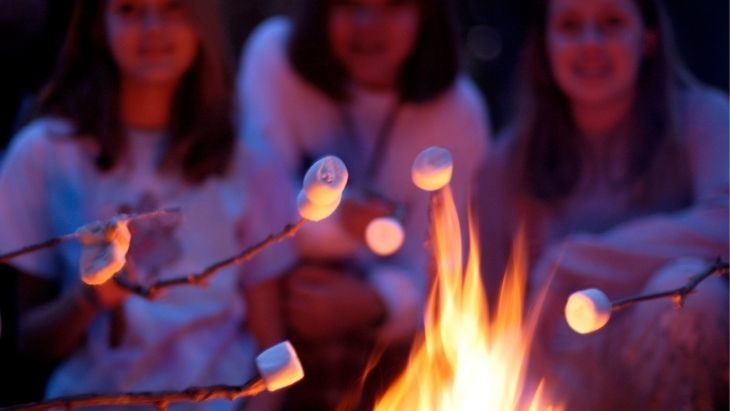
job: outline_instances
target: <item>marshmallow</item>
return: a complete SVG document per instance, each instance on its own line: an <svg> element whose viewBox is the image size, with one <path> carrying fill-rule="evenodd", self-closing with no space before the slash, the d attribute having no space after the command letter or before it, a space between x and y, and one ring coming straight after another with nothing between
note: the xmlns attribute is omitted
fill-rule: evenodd
<svg viewBox="0 0 730 411"><path fill-rule="evenodd" d="M565 314L567 322L573 330L581 334L586 334L591 333L603 327L609 321L612 309L612 305L608 297L601 290L594 288L577 291L569 296L565 308Z"/></svg>
<svg viewBox="0 0 730 411"><path fill-rule="evenodd" d="M126 214L115 217L108 222L95 221L79 228L76 232L79 240L83 246L80 258L80 273L82 281L90 285L99 285L104 283L123 268L126 262L126 254L129 248L131 236L128 226L128 221Z"/></svg>
<svg viewBox="0 0 730 411"><path fill-rule="evenodd" d="M412 180L416 186L425 191L434 191L443 187L449 183L453 172L453 161L449 151L440 147L432 146L422 151L416 158L413 164L411 172Z"/></svg>
<svg viewBox="0 0 730 411"><path fill-rule="evenodd" d="M327 206L339 201L348 179L348 171L344 163L338 157L330 155L322 158L317 161L309 168L304 177L303 184L303 191L310 202L319 205Z"/></svg>
<svg viewBox="0 0 730 411"><path fill-rule="evenodd" d="M339 205L341 200L341 196L335 197L334 202L327 204L319 204L312 202L303 190L299 192L297 199L297 206L299 214L304 219L316 222L324 219L331 215L336 210Z"/></svg>
<svg viewBox="0 0 730 411"><path fill-rule="evenodd" d="M365 235L367 245L374 253L383 256L391 255L399 250L403 243L405 235L404 230L401 224L397 219L390 217L379 217L370 221L366 228Z"/></svg>
<svg viewBox="0 0 730 411"><path fill-rule="evenodd" d="M289 341L284 341L267 349L258 355L255 360L257 368L266 386L268 391L275 391L293 384L304 377L304 373L296 352Z"/></svg>

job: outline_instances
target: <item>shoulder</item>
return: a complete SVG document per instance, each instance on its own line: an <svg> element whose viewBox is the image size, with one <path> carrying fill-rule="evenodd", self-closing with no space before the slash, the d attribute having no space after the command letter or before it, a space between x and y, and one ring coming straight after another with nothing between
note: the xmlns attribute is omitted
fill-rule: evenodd
<svg viewBox="0 0 730 411"><path fill-rule="evenodd" d="M287 46L292 24L290 20L284 17L276 16L268 19L261 23L250 36L239 65L238 82L239 92L253 99L259 104L263 101L274 101L281 105L299 110L302 106L311 111L310 105L318 106L323 104L327 105L330 100L321 91L301 77L290 62L287 52Z"/></svg>
<svg viewBox="0 0 730 411"><path fill-rule="evenodd" d="M680 104L682 139L691 147L697 147L702 151L706 150L701 146L712 146L721 151L727 146L730 118L730 105L728 101L728 96L718 90L708 87L694 86L694 87L680 91Z"/></svg>
<svg viewBox="0 0 730 411"><path fill-rule="evenodd" d="M681 101L683 102L686 119L691 122L701 119L715 118L727 120L730 112L730 106L727 95L716 89L704 86L695 86L688 89L681 91Z"/></svg>
<svg viewBox="0 0 730 411"><path fill-rule="evenodd" d="M57 154L57 150L60 146L72 141L75 132L75 128L69 120L58 117L42 117L32 121L19 130L12 140L7 155L7 161L11 161L16 158L31 159L38 161L43 161Z"/></svg>
<svg viewBox="0 0 730 411"><path fill-rule="evenodd" d="M466 141L472 144L487 145L491 137L491 126L486 104L480 92L474 83L468 77L460 76L455 81L451 87L434 99L424 103L413 105L414 111L424 120L422 124L428 124L436 128L434 132L450 135L459 130L457 141Z"/></svg>
<svg viewBox="0 0 730 411"><path fill-rule="evenodd" d="M268 19L259 24L251 34L242 54L242 63L249 62L247 65L253 64L257 67L261 66L265 67L286 65L286 45L291 27L291 23L286 17L276 16Z"/></svg>
<svg viewBox="0 0 730 411"><path fill-rule="evenodd" d="M488 122L488 114L486 102L482 94L476 85L471 79L464 75L460 75L455 80L452 86L441 96L436 100L436 104L443 107L447 107L451 111L457 113L466 114L483 120Z"/></svg>

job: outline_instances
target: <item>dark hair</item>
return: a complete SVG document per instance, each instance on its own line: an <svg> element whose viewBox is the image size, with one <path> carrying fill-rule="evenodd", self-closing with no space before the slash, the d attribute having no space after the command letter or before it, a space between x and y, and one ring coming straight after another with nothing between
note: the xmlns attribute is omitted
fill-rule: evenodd
<svg viewBox="0 0 730 411"><path fill-rule="evenodd" d="M412 52L404 64L399 80L399 94L402 101L422 102L435 97L453 84L459 69L459 56L454 13L449 0L418 0L421 13L419 32ZM348 98L345 87L348 79L345 68L333 55L327 33L328 19L333 0L301 0L300 6L294 18L294 23L288 45L288 56L295 70L306 80L335 100L342 101Z"/></svg>
<svg viewBox="0 0 730 411"><path fill-rule="evenodd" d="M575 189L583 171L582 140L571 114L568 100L556 83L551 72L546 46L547 14L548 0L537 0L530 9L530 28L523 57L520 101L515 123L514 169L512 174L521 192L540 200L557 201L569 195ZM694 82L677 57L672 46L671 32L667 17L658 2L653 0L634 0L640 10L644 25L656 33L656 46L642 62L639 71L637 96L632 107L629 121L634 130L629 143L626 168L627 172L620 183L627 184L651 180L660 172L656 169L659 157L679 159L681 147L678 139L677 108L678 102L677 90ZM644 198L651 188L645 185Z"/></svg>
<svg viewBox="0 0 730 411"><path fill-rule="evenodd" d="M199 37L199 49L193 64L181 81L174 98L168 131L171 133L171 141L159 166L161 171L179 171L188 182L197 183L212 175L220 175L226 171L235 141L231 119L232 95L232 74L228 52L223 48L224 40L216 2L204 0L182 0L182 4L186 9ZM103 171L111 170L126 153L126 139L119 115L119 71L106 42L104 20L105 0L77 0L68 34L59 59L59 67L39 97L37 113L41 115L59 115L71 119L76 127L75 137L91 139L99 143L100 150L96 162L98 168Z"/></svg>

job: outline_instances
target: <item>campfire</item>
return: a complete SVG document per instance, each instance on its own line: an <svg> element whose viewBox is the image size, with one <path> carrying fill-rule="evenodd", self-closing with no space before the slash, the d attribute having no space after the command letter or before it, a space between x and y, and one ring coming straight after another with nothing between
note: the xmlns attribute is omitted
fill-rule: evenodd
<svg viewBox="0 0 730 411"><path fill-rule="evenodd" d="M431 192L430 237L435 277L424 316L424 332L414 343L406 369L375 404L375 411L476 410L557 410L563 408L544 397L542 380L536 384L526 383L527 362L537 313L533 311L526 322L523 311L526 279L525 239L521 232L513 248L513 255L505 273L494 314L490 313L481 280L477 238L473 222L469 222L469 256L464 267L459 218L449 186L453 165L449 151L432 146L417 157L412 170L413 181L419 188ZM181 210L171 209L128 215L118 215L107 221L91 222L70 233L0 255L0 262L56 245L66 241L77 240L83 244L81 279L88 284L97 285L113 279L119 285L145 298L153 299L161 289L181 285L201 285L223 267L247 262L264 248L293 236L306 221L318 221L328 217L339 205L348 176L344 162L329 155L312 164L296 202L301 220L228 258L214 263L201 272L159 281L150 285L132 283L115 275L124 265L130 237L126 224L131 220L153 218ZM62 407L67 409L96 405L142 404L162 406L179 401L203 401L213 398L252 397L266 390L275 391L294 383L305 376L293 347L286 341L264 351L256 359L258 374L240 386L222 386L190 387L181 391L78 395L19 405L12 409L41 410ZM612 312L640 302L670 297L680 306L701 281L713 275L727 275L730 268L727 262L719 259L705 270L689 278L687 284L675 289L612 300L599 289L579 290L569 297L565 309L566 321L578 333L592 333L607 324ZM386 255L396 252L402 243L404 234L399 222L394 218L375 224L367 238L368 245L375 254Z"/></svg>
<svg viewBox="0 0 730 411"><path fill-rule="evenodd" d="M431 242L436 276L429 298L424 319L424 333L415 342L405 371L376 403L375 410L551 410L559 408L547 403L542 393L542 383L531 393L526 392L525 374L531 339L531 327L523 321L523 307L526 269L522 252L524 248L520 241L514 246L516 251L506 273L495 314L490 315L480 276L479 256L476 251L478 242L473 225L469 225L469 257L465 268L462 259L461 228L449 185L442 188L432 190L431 217Z"/></svg>

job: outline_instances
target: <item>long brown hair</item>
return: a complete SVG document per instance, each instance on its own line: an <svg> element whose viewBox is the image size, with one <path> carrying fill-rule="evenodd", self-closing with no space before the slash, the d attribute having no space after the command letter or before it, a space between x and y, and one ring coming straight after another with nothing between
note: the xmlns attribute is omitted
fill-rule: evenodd
<svg viewBox="0 0 730 411"><path fill-rule="evenodd" d="M580 180L584 167L581 156L583 143L571 114L568 100L555 81L550 69L546 45L548 0L537 0L530 9L530 26L522 64L523 68L518 110L514 112L518 120L514 122L515 140L512 175L521 193L541 201L557 201L571 194ZM639 70L636 98L632 107L629 121L632 128L632 135L629 141L626 171L622 185L651 180L660 172L657 167L660 157L680 158L681 145L678 139L677 113L679 102L678 89L694 82L677 57L672 45L671 33L666 14L657 0L635 0L640 10L645 27L656 32L656 48L644 58Z"/></svg>
<svg viewBox="0 0 730 411"><path fill-rule="evenodd" d="M459 69L459 57L455 15L449 0L412 0L419 4L421 15L419 33L411 54L405 62L398 82L400 98L404 101L419 102L427 101L444 91L453 84ZM346 85L348 79L345 68L338 62L330 48L327 31L329 14L334 0L300 0L299 8L295 14L292 32L288 45L288 57L296 71L303 77L333 99L340 101L347 100Z"/></svg>
<svg viewBox="0 0 730 411"><path fill-rule="evenodd" d="M180 171L187 182L197 183L209 176L223 174L227 168L235 141L232 123L232 73L229 54L226 48L216 1L204 0L181 0L199 37L199 49L195 60L178 87L173 104L168 131L171 135L171 141L159 166L160 171ZM126 153L126 138L119 114L119 71L106 42L104 12L107 0L77 0L68 34L59 58L59 67L39 97L37 111L39 115L59 115L69 119L74 123L77 138L88 138L98 142L100 150L95 162L101 171L111 170Z"/></svg>

